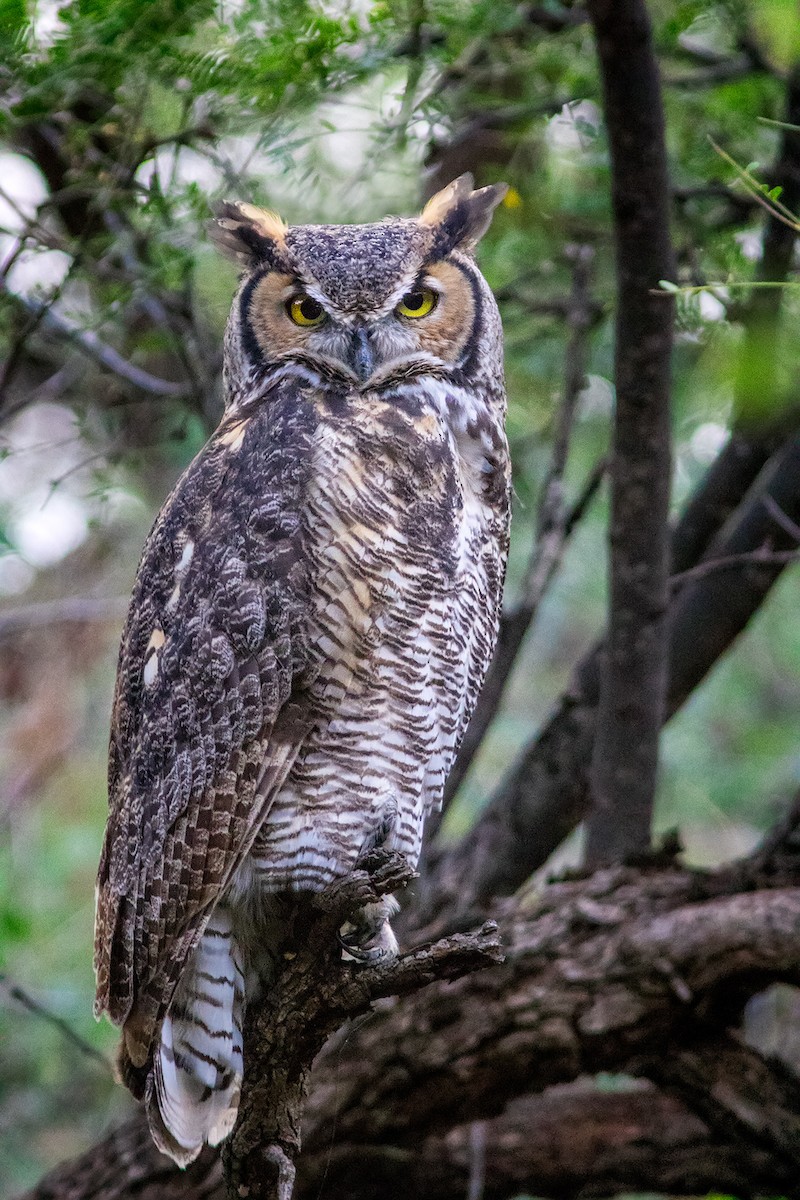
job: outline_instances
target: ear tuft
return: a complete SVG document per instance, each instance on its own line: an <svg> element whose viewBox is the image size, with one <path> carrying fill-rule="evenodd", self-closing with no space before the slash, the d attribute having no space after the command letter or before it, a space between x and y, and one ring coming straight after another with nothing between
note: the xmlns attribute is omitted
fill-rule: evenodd
<svg viewBox="0 0 800 1200"><path fill-rule="evenodd" d="M472 251L491 223L494 210L507 194L508 184L495 184L473 191L473 176L467 173L457 178L429 200L419 218L421 224L432 227L434 234L434 253L443 256L457 248L468 251Z"/></svg>
<svg viewBox="0 0 800 1200"><path fill-rule="evenodd" d="M244 268L249 269L261 263L277 263L282 256L288 227L277 214L246 203L235 203L225 202L216 209L214 221L209 226L210 237L220 251Z"/></svg>

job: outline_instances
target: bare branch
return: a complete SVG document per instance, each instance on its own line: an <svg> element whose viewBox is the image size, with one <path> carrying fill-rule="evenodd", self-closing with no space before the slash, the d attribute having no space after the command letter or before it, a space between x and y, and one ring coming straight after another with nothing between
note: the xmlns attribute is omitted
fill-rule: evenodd
<svg viewBox="0 0 800 1200"><path fill-rule="evenodd" d="M81 329L78 325L57 313L51 306L16 294L14 300L28 311L39 327L50 331L74 344L80 351L125 382L150 395L178 399L186 398L191 395L191 389L185 384L160 379L129 362L112 347L102 341L94 331Z"/></svg>
<svg viewBox="0 0 800 1200"><path fill-rule="evenodd" d="M44 1020L56 1029L60 1035L83 1055L100 1064L107 1073L113 1073L112 1065L105 1055L80 1036L63 1018L53 1012L35 998L22 986L9 978L5 972L0 972L0 986L12 1000L34 1015Z"/></svg>
<svg viewBox="0 0 800 1200"><path fill-rule="evenodd" d="M18 634L28 629L59 624L115 621L124 617L129 605L128 597L100 597L74 596L9 608L0 609L0 639Z"/></svg>
<svg viewBox="0 0 800 1200"><path fill-rule="evenodd" d="M670 588L678 588L691 581L703 578L717 571L725 571L750 566L785 566L800 560L800 550L774 551L765 546L756 550L717 558L711 558L681 573L670 577Z"/></svg>

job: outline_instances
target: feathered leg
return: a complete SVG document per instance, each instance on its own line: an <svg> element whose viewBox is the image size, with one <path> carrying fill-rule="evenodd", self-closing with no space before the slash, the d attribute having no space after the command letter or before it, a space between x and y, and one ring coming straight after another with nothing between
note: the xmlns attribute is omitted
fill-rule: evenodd
<svg viewBox="0 0 800 1200"><path fill-rule="evenodd" d="M244 1000L244 976L241 952L233 931L230 910L221 902L213 913L202 938L189 961L162 1025L161 1036L147 1093L148 1119L157 1146L183 1167L196 1158L205 1142L214 1146L226 1138L235 1124L242 1079L242 1035Z"/></svg>

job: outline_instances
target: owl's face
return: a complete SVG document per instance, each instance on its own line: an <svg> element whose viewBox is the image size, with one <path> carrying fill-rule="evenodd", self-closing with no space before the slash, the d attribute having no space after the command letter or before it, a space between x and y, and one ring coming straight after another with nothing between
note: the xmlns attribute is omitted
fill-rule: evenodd
<svg viewBox="0 0 800 1200"><path fill-rule="evenodd" d="M470 176L463 176L433 198L417 219L390 218L370 225L288 227L274 215L247 205L225 205L217 219L216 241L246 268L231 317L228 341L229 374L244 378L286 361L295 361L344 378L350 385L364 390L433 370L463 369L488 323L494 326L494 300L470 255L506 190L503 184L472 191Z"/></svg>

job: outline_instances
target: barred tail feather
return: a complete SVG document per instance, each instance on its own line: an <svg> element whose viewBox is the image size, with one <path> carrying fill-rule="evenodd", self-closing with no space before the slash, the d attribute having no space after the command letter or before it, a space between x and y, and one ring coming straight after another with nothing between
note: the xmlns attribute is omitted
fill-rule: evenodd
<svg viewBox="0 0 800 1200"><path fill-rule="evenodd" d="M233 933L230 914L224 903L216 908L186 968L164 1021L147 1092L148 1119L157 1146L183 1167L195 1159L206 1142L214 1146L226 1138L232 1130L236 1117L242 1077L242 1033L244 998L244 976L241 952Z"/></svg>

